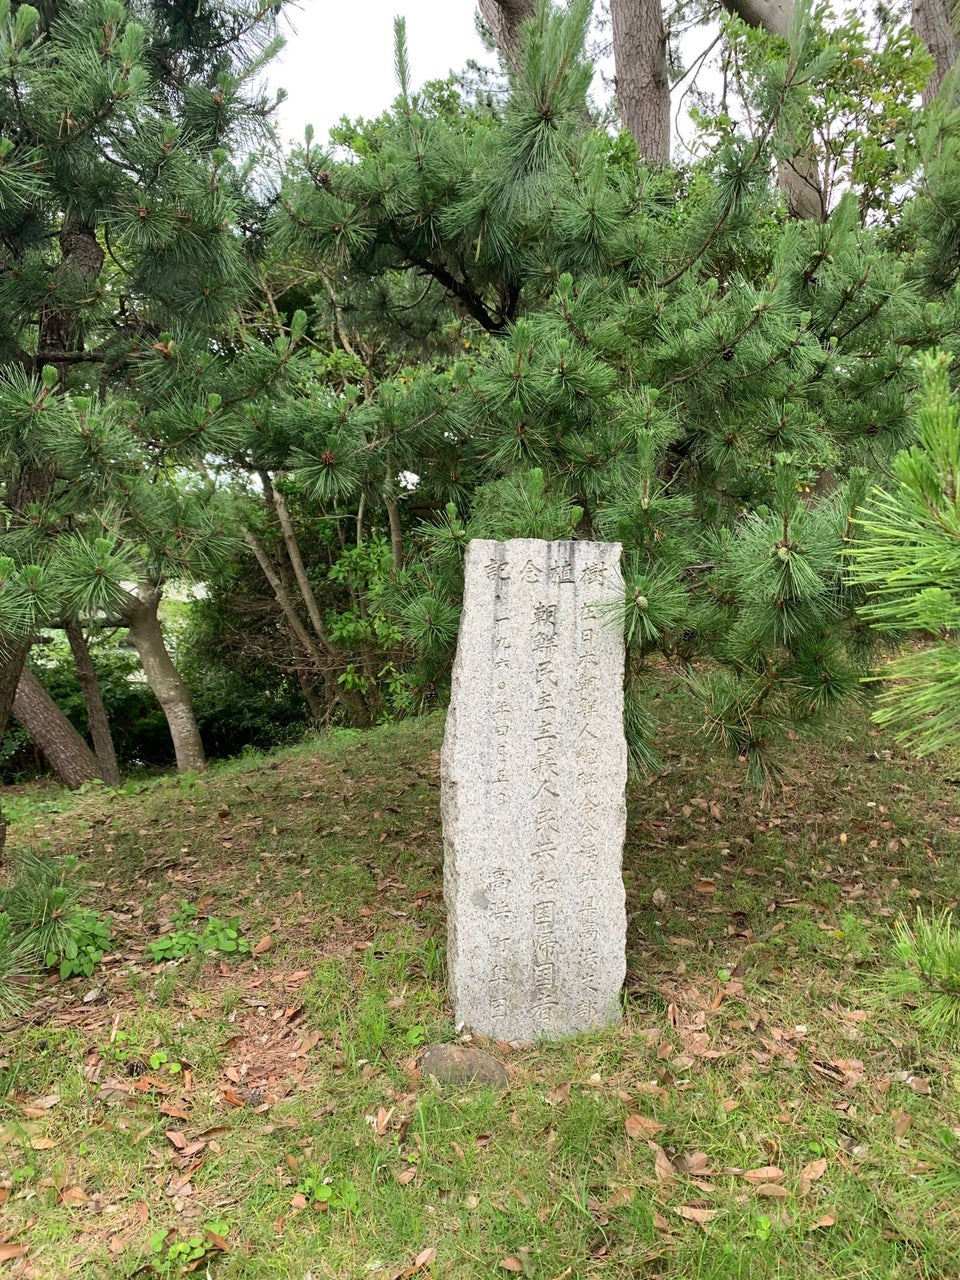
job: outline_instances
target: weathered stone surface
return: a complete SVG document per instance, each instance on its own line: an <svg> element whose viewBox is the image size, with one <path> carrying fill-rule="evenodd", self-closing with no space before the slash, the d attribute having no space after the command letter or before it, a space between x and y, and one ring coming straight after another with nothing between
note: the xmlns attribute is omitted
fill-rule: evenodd
<svg viewBox="0 0 960 1280"><path fill-rule="evenodd" d="M448 914L448 963L455 1020L482 1034L512 1043L561 1037L615 1022L625 967L625 907L621 863L625 826L626 749L622 723L624 647L615 607L623 593L619 544L517 540L502 542L476 540L468 546L464 605L441 766L445 856L444 889Z"/></svg>
<svg viewBox="0 0 960 1280"><path fill-rule="evenodd" d="M423 1075L432 1077L442 1083L457 1085L475 1084L495 1088L505 1088L509 1082L507 1070L498 1060L480 1049L454 1044L442 1044L428 1047L419 1057L418 1066Z"/></svg>

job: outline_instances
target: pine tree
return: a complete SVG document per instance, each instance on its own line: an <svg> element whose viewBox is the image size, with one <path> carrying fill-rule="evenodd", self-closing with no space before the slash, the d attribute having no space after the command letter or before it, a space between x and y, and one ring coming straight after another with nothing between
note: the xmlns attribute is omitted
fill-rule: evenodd
<svg viewBox="0 0 960 1280"><path fill-rule="evenodd" d="M232 225L237 204L230 149L264 122L267 106L249 86L271 48L274 6L240 2L225 6L173 0L51 0L41 10L0 0L0 406L6 425L0 448L0 490L3 506L3 664L0 673L0 730L6 725L27 647L41 624L68 615L71 591L90 609L108 592L102 560L128 561L110 519L124 507L125 494L109 496L111 480L164 463L162 446L150 428L149 367L168 362L178 345L211 333L241 298L249 278ZM69 555L63 565L50 558L42 534L53 530ZM100 509L79 510L80 491L99 495Z"/></svg>
<svg viewBox="0 0 960 1280"><path fill-rule="evenodd" d="M644 725L643 657L656 649L679 661L710 655L719 672L699 681L710 727L759 772L779 731L856 689L869 637L855 607L862 597L843 577L842 549L870 469L886 463L912 433L905 406L917 380L910 353L957 334L957 298L949 283L934 293L921 273L921 255L904 248L850 193L822 224L787 220L771 183L771 141L780 114L837 59L816 40L797 40L787 57L771 63L756 96L764 111L749 138L729 131L709 157L687 171L647 170L626 137L614 141L590 127L585 98L591 71L582 53L583 9L576 5L536 26L503 112L410 93L402 37L397 48L401 92L392 113L338 136L354 146L347 163L308 146L293 159L278 234L350 296L351 282L415 277L422 306L446 306L433 359L416 369L389 368L389 346L374 394L329 405L337 432L315 461L309 437L288 473L305 486L322 476L329 501L360 460L388 439L409 443L410 459L382 454L384 465L414 471L420 525L407 520L405 561L390 590L398 624L421 660L411 679L421 689L443 681L456 631L463 547L470 536L604 537L624 542L633 729ZM944 234L937 201L921 191L910 212L932 236ZM825 472L837 478L833 493L817 492ZM460 360L448 354L451 331L459 338Z"/></svg>

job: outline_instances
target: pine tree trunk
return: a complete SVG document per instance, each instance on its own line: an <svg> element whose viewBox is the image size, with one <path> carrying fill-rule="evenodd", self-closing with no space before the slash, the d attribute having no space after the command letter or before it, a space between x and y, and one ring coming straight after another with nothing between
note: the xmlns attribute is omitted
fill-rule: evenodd
<svg viewBox="0 0 960 1280"><path fill-rule="evenodd" d="M305 569L291 518L283 494L277 489L268 471L260 470L259 474L268 508L277 519L282 531L287 560L275 565L251 532L244 530L244 538L253 551L282 611L292 638L295 660L303 652L313 660L315 670L321 673L328 712L341 700L341 690L331 672L336 655L326 635L314 593ZM291 579L291 571L308 614L314 634L309 638L294 602L295 589ZM318 713L316 708L319 704L315 682L310 681L313 702L307 692L300 666L301 685L314 718L320 720L325 712Z"/></svg>
<svg viewBox="0 0 960 1280"><path fill-rule="evenodd" d="M316 598L302 559L297 538L284 496L270 480L273 505L279 520L288 557L302 598L306 607L307 613L318 641L324 650L329 653L330 644L325 631Z"/></svg>
<svg viewBox="0 0 960 1280"><path fill-rule="evenodd" d="M97 759L87 744L53 700L29 667L24 665L19 680L13 704L13 713L20 721L34 743L43 754L52 772L64 785L75 788L102 775Z"/></svg>
<svg viewBox="0 0 960 1280"><path fill-rule="evenodd" d="M391 544L391 553L394 569L399 572L403 567L404 555L402 531L399 506L396 496L396 483L392 451L388 450L386 460L386 469L383 495L388 514Z"/></svg>
<svg viewBox="0 0 960 1280"><path fill-rule="evenodd" d="M794 217L803 220L825 221L827 216L822 176L816 158L798 152L788 160L778 162L778 182L786 198L790 214Z"/></svg>
<svg viewBox="0 0 960 1280"><path fill-rule="evenodd" d="M522 27L524 22L536 15L536 0L478 0L478 5L505 60L515 72L521 68L524 49Z"/></svg>
<svg viewBox="0 0 960 1280"><path fill-rule="evenodd" d="M137 650L149 685L160 703L169 727L179 771L202 770L206 765L205 754L188 691L169 655L158 618L158 609L161 596L160 589L141 582L135 595L131 594L125 611L129 629L128 638Z"/></svg>
<svg viewBox="0 0 960 1280"><path fill-rule="evenodd" d="M786 197L791 216L804 220L825 221L827 214L822 175L815 155L811 138L790 138L789 159L778 162L778 182ZM749 25L766 31L783 39L789 39L794 13L794 0L721 0L725 8L740 17Z"/></svg>
<svg viewBox="0 0 960 1280"><path fill-rule="evenodd" d="M93 286L102 268L104 257L93 228L73 215L64 218L59 237L62 258L56 269L56 275L80 277ZM60 353L75 350L82 342L73 313L49 307L40 309L37 364L54 363L64 381L67 366L55 358ZM32 503L42 500L54 481L56 472L54 463L25 465L16 487L8 488L5 499L14 524L18 523L20 514ZM12 713L13 703L29 646L25 644L9 644L0 658L0 738L5 733ZM4 820L0 814L0 853L3 848L6 830Z"/></svg>
<svg viewBox="0 0 960 1280"><path fill-rule="evenodd" d="M13 712L13 704L18 684L28 651L28 645L9 642L0 652L0 738L5 734ZM6 835L6 820L0 808L0 858L2 858Z"/></svg>
<svg viewBox="0 0 960 1280"><path fill-rule="evenodd" d="M357 724L366 724L369 720L367 708L359 691L343 689L333 676L332 672L338 655L328 641L322 642L308 633L277 571L266 552L250 529L242 528L242 535L253 553L273 592L296 646L300 646L311 658L324 683L325 694L330 707L340 700L350 709Z"/></svg>
<svg viewBox="0 0 960 1280"><path fill-rule="evenodd" d="M960 59L960 34L953 19L954 6L951 0L913 0L912 13L912 26L934 60L934 70L922 93L923 104L928 105L938 91L944 77Z"/></svg>
<svg viewBox="0 0 960 1280"><path fill-rule="evenodd" d="M82 626L77 621L65 624L65 630L75 662L78 677L84 696L88 727L103 780L108 785L115 786L120 784L119 769L109 719L103 699L101 687Z"/></svg>
<svg viewBox="0 0 960 1280"><path fill-rule="evenodd" d="M318 671L323 672L327 665L324 654L321 650L318 643L307 631L295 608L287 590L265 550L251 530L243 528L242 535L253 553L267 581L282 612L288 628L295 640L311 658Z"/></svg>
<svg viewBox="0 0 960 1280"><path fill-rule="evenodd" d="M62 257L56 271L68 279L78 277L93 287L102 270L105 255L97 239L95 228L82 220L78 215L71 213L64 216L59 236ZM69 362L58 361L57 356L81 349L83 341L76 311L51 305L41 309L39 320L39 348L36 358L38 368L46 364L53 365L60 373L61 385L65 385Z"/></svg>
<svg viewBox="0 0 960 1280"><path fill-rule="evenodd" d="M724 7L730 12L738 16L750 26L763 29L784 39L788 38L793 15L794 5L793 0L722 0Z"/></svg>
<svg viewBox="0 0 960 1280"><path fill-rule="evenodd" d="M652 165L668 163L670 158L670 90L667 61L667 38L660 0L611 0L616 92L623 125L633 136L642 159Z"/></svg>

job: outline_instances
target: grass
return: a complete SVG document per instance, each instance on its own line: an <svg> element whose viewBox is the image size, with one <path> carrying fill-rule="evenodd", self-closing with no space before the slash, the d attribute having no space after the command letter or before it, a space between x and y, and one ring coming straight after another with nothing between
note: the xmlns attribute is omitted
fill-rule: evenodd
<svg viewBox="0 0 960 1280"><path fill-rule="evenodd" d="M86 878L84 902L112 916L113 952L91 978L43 985L27 1016L6 1027L0 1058L0 1255L6 1275L39 1278L207 1275L220 1279L431 1276L468 1280L515 1274L543 1280L653 1276L676 1280L960 1276L957 1042L931 1039L909 1006L883 997L898 912L938 912L960 898L956 761L919 764L899 754L859 713L847 714L816 747L797 739L782 789L764 800L725 758L704 761L700 728L686 700L668 687L663 770L633 788L624 863L629 919L624 1021L618 1028L571 1042L516 1050L487 1045L510 1069L507 1091L439 1089L416 1072L417 1046L455 1037L445 997L438 768L441 716L361 734L335 733L292 751L217 766L207 774L67 797L43 790L39 807L20 789L11 842L55 856L80 854ZM146 949L185 900L205 919L238 917L255 957L196 956L152 965Z"/></svg>

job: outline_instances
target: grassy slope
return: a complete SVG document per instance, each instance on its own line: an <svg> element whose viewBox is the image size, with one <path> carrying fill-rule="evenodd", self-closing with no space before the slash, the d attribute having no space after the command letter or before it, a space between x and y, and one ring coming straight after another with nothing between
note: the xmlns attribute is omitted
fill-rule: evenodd
<svg viewBox="0 0 960 1280"><path fill-rule="evenodd" d="M910 1011L877 996L876 976L889 956L888 920L901 909L952 904L960 894L952 768L906 762L860 718L847 716L814 758L799 740L790 783L765 804L725 759L703 763L703 739L683 697L666 691L664 772L635 788L625 862L630 917L626 1017L621 1028L565 1045L505 1052L513 1083L506 1093L439 1091L411 1070L417 1041L452 1038L444 994L438 765L441 717L358 735L337 732L305 749L219 768L200 779L164 779L128 795L73 797L63 813L21 818L12 840L57 854L80 853L89 882L85 900L114 914L115 952L93 978L48 987L26 1022L6 1029L0 1121L0 1256L13 1276L127 1278L151 1260L157 1275L184 1275L169 1245L200 1235L214 1278L402 1276L487 1277L521 1272L531 1277L942 1277L960 1275L959 1170L950 1144L960 1096L960 1070L953 1050L922 1037ZM237 914L250 940L272 939L256 959L149 965L143 951L182 899L223 920ZM334 1198L326 1212L312 1204L325 1178ZM203 1232L209 1222L227 1230L224 1249ZM170 1230L160 1255L150 1255L151 1236Z"/></svg>

